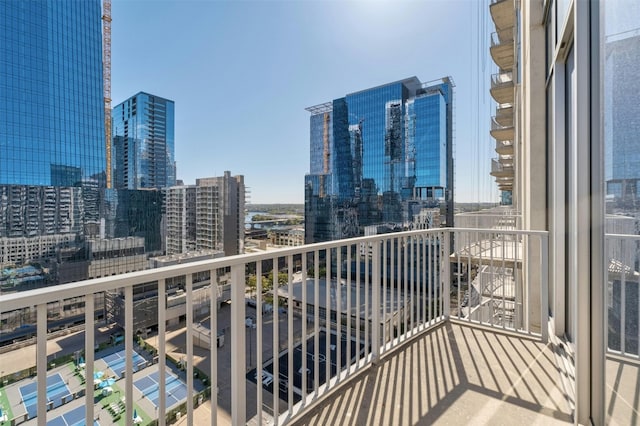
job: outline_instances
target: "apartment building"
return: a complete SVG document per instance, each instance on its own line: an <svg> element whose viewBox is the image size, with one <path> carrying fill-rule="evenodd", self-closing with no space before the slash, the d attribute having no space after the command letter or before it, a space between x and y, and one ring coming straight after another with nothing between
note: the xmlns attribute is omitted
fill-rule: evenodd
<svg viewBox="0 0 640 426"><path fill-rule="evenodd" d="M231 176L230 172L226 171L223 176L197 179L195 185L185 186L175 186L167 189L166 203L167 221L167 236L166 241L167 255L186 253L192 250L222 250L227 255L240 254L244 252L244 214L245 196L244 175Z"/></svg>
<svg viewBox="0 0 640 426"><path fill-rule="evenodd" d="M114 158L113 179L115 188L138 189L153 188L158 189L174 186L176 182L175 147L175 102L146 92L139 92L114 107L112 111L112 127Z"/></svg>

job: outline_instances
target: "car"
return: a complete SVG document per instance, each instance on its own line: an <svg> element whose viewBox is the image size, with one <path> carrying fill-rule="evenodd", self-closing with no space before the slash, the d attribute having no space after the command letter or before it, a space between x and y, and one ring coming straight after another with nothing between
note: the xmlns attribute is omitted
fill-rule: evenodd
<svg viewBox="0 0 640 426"><path fill-rule="evenodd" d="M245 326L248 328L256 328L256 326L255 321L253 317L248 316L246 317L245 318Z"/></svg>
<svg viewBox="0 0 640 426"><path fill-rule="evenodd" d="M255 308L257 305L256 300L251 298L248 298L246 302L248 306L253 307Z"/></svg>

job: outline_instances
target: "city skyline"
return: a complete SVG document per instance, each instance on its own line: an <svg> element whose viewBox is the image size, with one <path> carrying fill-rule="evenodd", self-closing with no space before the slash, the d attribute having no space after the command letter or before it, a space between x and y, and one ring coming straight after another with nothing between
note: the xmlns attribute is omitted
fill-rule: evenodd
<svg viewBox="0 0 640 426"><path fill-rule="evenodd" d="M116 0L113 4L112 67L112 97L115 105L141 90L174 100L176 104L176 177L191 185L198 176L218 175L229 169L244 175L254 203L304 203L304 175L309 173L309 143L307 106L348 93L419 74L426 80L450 74L456 85L456 94L459 104L454 113L456 173L456 202L498 201L499 191L489 175L490 158L496 157L488 132L491 101L487 94L491 64L486 49L477 49L477 45L486 45L487 9L471 1L415 3L411 2L242 2L164 2L151 4L144 1L124 2ZM447 33L447 40L433 38L439 33ZM178 30L169 32L161 30L167 26Z"/></svg>

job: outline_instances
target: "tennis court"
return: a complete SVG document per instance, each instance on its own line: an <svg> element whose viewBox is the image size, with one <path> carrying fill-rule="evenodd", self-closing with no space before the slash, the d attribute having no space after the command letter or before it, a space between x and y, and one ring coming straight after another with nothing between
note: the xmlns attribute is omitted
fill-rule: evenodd
<svg viewBox="0 0 640 426"><path fill-rule="evenodd" d="M112 370L114 377L115 375L118 379L122 376L125 369L126 360L125 355L125 350L122 350L106 356L102 358L108 365L108 367ZM135 372L142 367L146 366L146 360L141 356L137 352L133 351L133 371Z"/></svg>
<svg viewBox="0 0 640 426"><path fill-rule="evenodd" d="M53 409L62 405L62 398L70 394L69 389L60 374L56 373L47 377L46 384L46 391L47 401L53 405ZM37 383L33 382L19 388L21 399L27 412L29 419L35 418L37 415Z"/></svg>
<svg viewBox="0 0 640 426"><path fill-rule="evenodd" d="M166 393L166 406L170 407L186 399L187 393L187 388L185 383L179 378L171 373L167 372L165 380L166 380L166 385L165 389ZM134 381L136 388L157 407L159 404L159 372L156 371L146 376L140 378Z"/></svg>
<svg viewBox="0 0 640 426"><path fill-rule="evenodd" d="M51 420L47 421L47 426L85 426L85 406L80 406L60 416L56 417ZM96 420L93 423L94 426L101 426Z"/></svg>

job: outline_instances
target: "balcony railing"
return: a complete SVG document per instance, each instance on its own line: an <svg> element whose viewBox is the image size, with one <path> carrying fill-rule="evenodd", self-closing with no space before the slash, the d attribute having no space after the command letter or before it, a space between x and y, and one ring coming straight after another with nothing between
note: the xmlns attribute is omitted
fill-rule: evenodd
<svg viewBox="0 0 640 426"><path fill-rule="evenodd" d="M509 126L504 126L497 122L495 118L496 117L492 117L490 134L494 138L501 141L510 140L514 140L515 134L515 129L513 125Z"/></svg>
<svg viewBox="0 0 640 426"><path fill-rule="evenodd" d="M493 61L503 70L512 70L515 60L514 40L513 27L502 30L499 30L491 34L491 44L490 51Z"/></svg>
<svg viewBox="0 0 640 426"><path fill-rule="evenodd" d="M512 27L515 23L515 9L513 0L492 0L490 6L490 12L495 25L497 29L502 29Z"/></svg>
<svg viewBox="0 0 640 426"><path fill-rule="evenodd" d="M513 103L514 99L514 88L513 75L511 71L507 72L496 73L491 76L491 83L490 92L495 101L499 104Z"/></svg>
<svg viewBox="0 0 640 426"><path fill-rule="evenodd" d="M507 43L513 43L514 37L514 27L510 27L503 30L499 30L491 34L491 47L495 47Z"/></svg>
<svg viewBox="0 0 640 426"><path fill-rule="evenodd" d="M104 295L107 317L122 321L122 334L112 342L124 346L119 367L108 367L116 380L114 386L122 390L122 414L128 426L145 417L164 425L186 414L187 424L194 424L194 409L205 400L211 399L210 423L217 424L217 410L227 411L234 424L245 424L249 418L256 424L285 424L303 415L315 402L331 393L340 383L371 365L408 340L444 322L453 321L499 329L547 340L548 301L547 278L548 241L546 232L513 230L506 227L490 229L445 228L380 235L289 248L265 253L220 258L10 294L0 296L0 313L3 319L35 312L35 388L29 396L31 410L26 410L26 400L16 401L9 420L18 424L36 416L39 425L56 415L59 403L50 402L47 376L55 374L47 355L48 304L66 300L83 301L85 323L94 324L96 295ZM92 421L102 409L95 401L104 395L96 392L91 377L97 365L107 361L97 347L95 327L85 327L80 346L74 349L81 357L87 384L60 399L62 406L76 399L84 398L84 417ZM185 337L180 351L167 331L175 329L167 301L169 294L185 296L180 318ZM184 355L178 361L187 395L182 398L172 396L174 375L167 354L178 351ZM153 349L136 338L148 333L150 315L158 330ZM156 374L152 387L138 385L148 368ZM143 413L142 401L153 401L155 411ZM220 348L219 330L225 326L226 343ZM229 286L228 304L223 296L221 286ZM200 346L198 358L194 354L194 343Z"/></svg>
<svg viewBox="0 0 640 426"><path fill-rule="evenodd" d="M504 164L497 159L492 159L491 170L490 174L495 177L500 178L505 178L514 177L514 169L512 160L508 164Z"/></svg>
<svg viewBox="0 0 640 426"><path fill-rule="evenodd" d="M496 109L496 113L495 118L498 123L504 126L513 126L513 106L508 103L506 104L499 104Z"/></svg>
<svg viewBox="0 0 640 426"><path fill-rule="evenodd" d="M455 216L455 226L462 228L493 229L512 230L521 229L521 216L518 211L510 207L502 206L491 209L483 210L475 212L460 213Z"/></svg>
<svg viewBox="0 0 640 426"><path fill-rule="evenodd" d="M606 234L608 264L606 293L608 310L606 330L607 330L608 352L640 360L640 274L637 269L640 262L640 235Z"/></svg>
<svg viewBox="0 0 640 426"><path fill-rule="evenodd" d="M514 149L513 142L510 140L496 140L496 144L495 151L500 155L513 155L514 153Z"/></svg>

